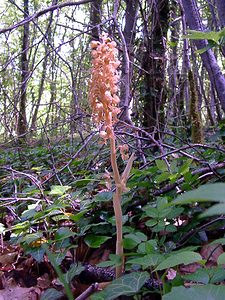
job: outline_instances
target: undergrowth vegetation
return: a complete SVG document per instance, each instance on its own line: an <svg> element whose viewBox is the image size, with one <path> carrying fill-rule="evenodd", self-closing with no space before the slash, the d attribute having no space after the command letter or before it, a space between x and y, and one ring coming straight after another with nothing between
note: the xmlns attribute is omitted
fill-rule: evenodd
<svg viewBox="0 0 225 300"><path fill-rule="evenodd" d="M27 275L33 280L27 286L37 285L37 278L48 274L49 285L41 289L41 299L61 299L66 294L69 300L79 296L88 286L92 287L91 293L104 287L102 291L92 294L91 299L115 299L123 295L135 299L177 299L183 297L190 299L187 293L198 294L198 299L203 299L205 295L218 293L218 300L224 295L224 287L217 284L225 279L225 271L223 267L225 256L223 249L225 242L224 232L225 218L225 190L224 177L225 167L221 136L223 132L219 132L214 136L219 144L197 145L182 142L182 147L177 140L168 135L163 146L164 152L160 149L145 149L145 163L143 163L141 153L136 147L136 141L123 134L118 138L125 139L131 148L136 150L136 158L127 184L128 190L122 195L123 229L123 242L125 261L125 272L122 277L115 279L114 268L121 264L120 257L115 254L116 235L115 226L116 222L112 206L113 191L108 186L104 177L106 168L111 171L109 158L110 150L107 145L98 144L98 137L92 136L92 142L83 147L78 138L72 146L69 142L46 145L3 149L0 153L1 167L0 171L1 239L1 268L5 276L15 276L15 272L23 272L19 275L24 279ZM123 171L125 163L118 158L118 167ZM28 267L20 271L21 265L26 265L28 260L33 262ZM61 284L52 284L56 276Z"/></svg>

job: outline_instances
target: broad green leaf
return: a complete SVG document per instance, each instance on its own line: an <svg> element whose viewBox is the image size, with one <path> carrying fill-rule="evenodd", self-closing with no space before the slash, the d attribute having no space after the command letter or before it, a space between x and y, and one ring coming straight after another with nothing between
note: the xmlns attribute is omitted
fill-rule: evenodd
<svg viewBox="0 0 225 300"><path fill-rule="evenodd" d="M124 237L123 241L123 245L124 249L129 249L127 250L134 249L140 242L130 237Z"/></svg>
<svg viewBox="0 0 225 300"><path fill-rule="evenodd" d="M98 193L94 198L93 201L98 202L103 202L112 200L113 196L113 193L111 192L100 192L102 193Z"/></svg>
<svg viewBox="0 0 225 300"><path fill-rule="evenodd" d="M140 265L145 269L149 267L155 266L159 264L163 261L164 258L163 255L154 253L150 254L149 254L142 257L136 258L131 259L127 261L127 264L133 264Z"/></svg>
<svg viewBox="0 0 225 300"><path fill-rule="evenodd" d="M156 219L152 219L145 222L145 224L146 226L151 227L155 226L158 222L158 220Z"/></svg>
<svg viewBox="0 0 225 300"><path fill-rule="evenodd" d="M62 292L57 290L53 288L48 288L50 289L45 290L43 294L41 296L40 300L55 300L60 299L65 295Z"/></svg>
<svg viewBox="0 0 225 300"><path fill-rule="evenodd" d="M203 260L200 254L192 251L182 251L184 252L175 253L177 252L172 253L163 261L159 264L155 270L155 271L167 269L182 264L186 265L192 263Z"/></svg>
<svg viewBox="0 0 225 300"><path fill-rule="evenodd" d="M30 254L36 261L40 263L43 259L45 252L45 250L41 247L37 247L39 248L30 248L25 251L27 253L25 254Z"/></svg>
<svg viewBox="0 0 225 300"><path fill-rule="evenodd" d="M51 187L51 191L47 194L54 196L61 196L65 194L65 193L72 187L68 186L54 185L52 186Z"/></svg>
<svg viewBox="0 0 225 300"><path fill-rule="evenodd" d="M225 202L225 183L216 183L212 184L208 184L201 186L195 190L189 191L179 196L173 201L172 200L172 204L188 204L194 202L204 202L208 201L219 202Z"/></svg>
<svg viewBox="0 0 225 300"><path fill-rule="evenodd" d="M79 275L85 268L86 267L82 266L79 262L78 264L73 264L71 265L69 270L64 274L63 273L64 280L68 283L70 283L74 277Z"/></svg>
<svg viewBox="0 0 225 300"><path fill-rule="evenodd" d="M209 275L206 269L198 269L195 273L189 274L182 276L183 279L192 281L198 283L208 284L210 279L209 276Z"/></svg>
<svg viewBox="0 0 225 300"><path fill-rule="evenodd" d="M146 215L149 217L154 218L158 218L158 213L159 215L158 209L154 207L149 207L142 209L144 210Z"/></svg>
<svg viewBox="0 0 225 300"><path fill-rule="evenodd" d="M181 215L181 214L184 210L184 208L182 207L172 207L171 211L167 214L166 218L168 219L172 219L176 218L176 217Z"/></svg>
<svg viewBox="0 0 225 300"><path fill-rule="evenodd" d="M121 257L117 255L113 254L110 254L109 256L110 260L109 261L105 261L98 264L97 266L100 267L108 267L113 266L115 267L121 265Z"/></svg>
<svg viewBox="0 0 225 300"><path fill-rule="evenodd" d="M91 248L98 248L105 242L111 238L112 237L103 236L93 235L89 234L91 235L86 235L84 239L85 243Z"/></svg>
<svg viewBox="0 0 225 300"><path fill-rule="evenodd" d="M215 215L218 215L225 214L225 203L221 204L216 204L211 207L205 211L205 212L200 215L200 217L207 217Z"/></svg>
<svg viewBox="0 0 225 300"><path fill-rule="evenodd" d="M211 245L218 244L225 245L225 238L221 238L217 239L210 243L208 244Z"/></svg>
<svg viewBox="0 0 225 300"><path fill-rule="evenodd" d="M225 270L223 266L219 266L217 267L208 269L207 271L208 271L210 279L209 283L214 284L214 283L218 283L222 281L224 281L225 277Z"/></svg>
<svg viewBox="0 0 225 300"><path fill-rule="evenodd" d="M114 280L109 286L108 285L104 291L104 300L112 300L118 298L118 297L123 295L127 296L131 296L137 294L149 278L149 273L147 272L134 272L123 276L118 279ZM94 299L99 299L97 298L91 298Z"/></svg>
<svg viewBox="0 0 225 300"><path fill-rule="evenodd" d="M215 43L219 43L218 42L221 37L221 32L217 32L213 31L205 32L192 30L188 30L188 35L186 37L193 40L211 40L215 42Z"/></svg>
<svg viewBox="0 0 225 300"><path fill-rule="evenodd" d="M217 262L218 265L225 264L225 253L223 253L218 257Z"/></svg>
<svg viewBox="0 0 225 300"><path fill-rule="evenodd" d="M182 286L178 287L174 287L171 292L167 294L162 297L162 300L181 300L179 299L186 300L194 299L199 300L224 300L225 290L225 286L219 285L218 286L209 284L210 285L200 285L189 288L186 288Z"/></svg>
<svg viewBox="0 0 225 300"><path fill-rule="evenodd" d="M189 171L189 168L193 160L191 159L187 159L184 163L179 169L178 173L183 175Z"/></svg>
<svg viewBox="0 0 225 300"><path fill-rule="evenodd" d="M155 177L155 181L159 184L169 179L170 177L170 173L166 171L162 173L163 174L158 175Z"/></svg>
<svg viewBox="0 0 225 300"><path fill-rule="evenodd" d="M123 243L124 248L127 249L132 249L134 248L139 244L144 241L147 241L147 237L144 233L140 232L134 232L136 233L131 233L124 236Z"/></svg>
<svg viewBox="0 0 225 300"><path fill-rule="evenodd" d="M27 242L25 243L29 244L39 239L43 236L43 232L35 232L37 233L28 234L24 236L20 239L17 241L20 243Z"/></svg>
<svg viewBox="0 0 225 300"><path fill-rule="evenodd" d="M59 228L56 233L55 236L55 240L57 240L57 241L65 239L72 236L76 235L76 233L71 231L68 227L61 227L63 228Z"/></svg>
<svg viewBox="0 0 225 300"><path fill-rule="evenodd" d="M84 210L79 212L75 214L70 215L69 218L70 219L75 222L77 222L82 218L84 214L88 212L88 210L86 209Z"/></svg>
<svg viewBox="0 0 225 300"><path fill-rule="evenodd" d="M165 161L163 160L156 160L155 162L157 167L158 167L159 170L164 171L162 172L168 171L168 167Z"/></svg>
<svg viewBox="0 0 225 300"><path fill-rule="evenodd" d="M138 245L138 249L137 251L138 253L147 254L153 253L158 250L157 241L155 240L149 240L145 242L142 242L142 243Z"/></svg>
<svg viewBox="0 0 225 300"><path fill-rule="evenodd" d="M83 187L85 186L91 182L95 182L98 181L96 182L100 181L92 178L83 178L85 179L81 179L74 182L72 184L77 187Z"/></svg>

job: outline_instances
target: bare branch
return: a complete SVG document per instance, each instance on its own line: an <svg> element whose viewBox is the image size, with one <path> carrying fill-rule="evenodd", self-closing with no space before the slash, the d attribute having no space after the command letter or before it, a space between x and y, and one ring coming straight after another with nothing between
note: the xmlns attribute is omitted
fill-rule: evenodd
<svg viewBox="0 0 225 300"><path fill-rule="evenodd" d="M11 31L32 21L49 12L53 12L52 11L61 9L65 7L71 6L75 6L92 2L92 0L82 0L77 2L71 1L62 3L48 7L38 12L33 14L34 15L29 16L21 21L7 28L1 29L0 30L0 34L5 33L9 31Z"/></svg>

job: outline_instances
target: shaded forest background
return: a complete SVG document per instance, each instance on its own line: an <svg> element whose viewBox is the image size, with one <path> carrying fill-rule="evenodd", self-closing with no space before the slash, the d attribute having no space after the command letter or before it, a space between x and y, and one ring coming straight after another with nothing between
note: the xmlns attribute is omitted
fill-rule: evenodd
<svg viewBox="0 0 225 300"><path fill-rule="evenodd" d="M225 105L225 0L100 0L61 1L57 0L10 0L0 2L0 248L0 292L6 299L14 299L17 290L23 300L31 288L37 299L88 299L89 295L99 289L105 290L91 296L91 300L130 299L153 299L175 300L188 295L185 290L191 291L200 300L218 294L216 300L223 300L225 273L224 266L225 190L224 184L225 164L225 123L224 119ZM116 236L115 231L115 219L112 201L115 189L119 187L113 180L109 144L103 143L100 136L101 126L94 125L89 98L89 85L92 69L91 41L100 41L103 33L108 34L108 42L116 41L120 61L118 91L120 112L114 130L117 141L117 150L126 149L127 155L135 158L122 199L122 214L125 275L115 280L114 268L122 263L115 253ZM125 162L117 151L118 172L123 172L129 162ZM56 277L62 284L57 286ZM12 277L15 285L9 282Z"/></svg>

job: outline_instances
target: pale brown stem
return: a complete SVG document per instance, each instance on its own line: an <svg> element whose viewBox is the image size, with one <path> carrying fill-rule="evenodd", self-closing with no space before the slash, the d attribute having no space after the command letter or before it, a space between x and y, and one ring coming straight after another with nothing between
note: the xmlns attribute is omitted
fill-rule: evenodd
<svg viewBox="0 0 225 300"><path fill-rule="evenodd" d="M116 269L116 278L120 277L122 275L123 269L123 246L122 241L123 237L122 230L122 218L121 197L122 193L121 178L118 169L117 161L116 156L116 152L115 137L113 136L110 140L111 159L111 163L113 171L113 174L116 186L116 190L113 196L113 205L115 217L116 225L116 234L117 238L116 245L116 255L120 256L121 258L121 265L117 266Z"/></svg>
<svg viewBox="0 0 225 300"><path fill-rule="evenodd" d="M124 259L123 254L124 256L123 250L123 246L122 242L123 238L122 227L122 216L121 199L121 195L122 193L121 188L116 188L116 190L113 196L113 204L115 217L116 223L116 235L117 239L116 244L116 255L120 256L121 260L121 265L117 266L116 267L116 278L118 278L122 275L123 269L123 265Z"/></svg>

